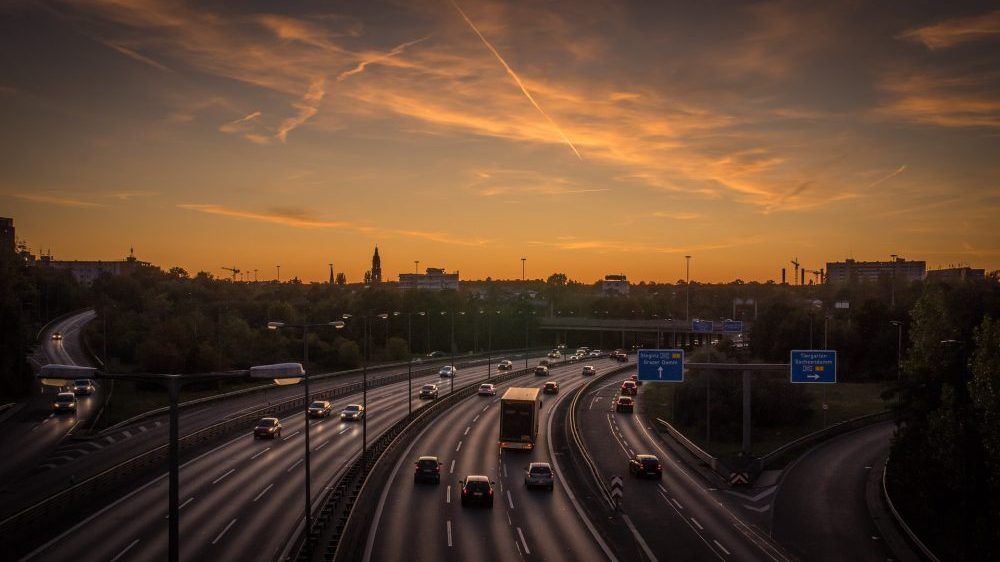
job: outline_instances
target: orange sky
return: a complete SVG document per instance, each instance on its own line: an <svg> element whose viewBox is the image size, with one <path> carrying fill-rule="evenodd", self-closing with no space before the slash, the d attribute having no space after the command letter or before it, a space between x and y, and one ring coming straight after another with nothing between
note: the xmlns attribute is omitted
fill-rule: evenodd
<svg viewBox="0 0 1000 562"><path fill-rule="evenodd" d="M692 255L692 278L700 281L775 280L796 256L810 270L847 257L886 261L891 253L926 261L931 268L955 263L1000 270L1000 141L1000 12L974 2L915 8L911 2L822 6L791 1L682 3L417 1L393 2L202 3L198 8L154 0L15 1L0 6L0 116L0 216L14 217L19 237L59 259L118 259L133 245L140 260L227 275L220 267L234 265L267 280L277 275L325 281L329 264L359 282L378 243L386 278L428 266L460 271L462 278L519 278L524 256L529 278L560 272L589 283L608 273L623 273L633 280L675 281L684 277L684 255Z"/></svg>

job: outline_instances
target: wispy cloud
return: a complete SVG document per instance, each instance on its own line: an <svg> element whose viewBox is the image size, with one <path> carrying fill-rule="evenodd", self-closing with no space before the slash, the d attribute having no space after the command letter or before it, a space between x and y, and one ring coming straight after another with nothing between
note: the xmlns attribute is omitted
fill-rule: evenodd
<svg viewBox="0 0 1000 562"><path fill-rule="evenodd" d="M415 40L403 43L395 47L387 53L375 53L367 56L356 65L353 69L343 72L338 76L337 80L341 81L353 75L364 72L369 65L383 63L394 57L403 53L408 48L428 39L429 35Z"/></svg>
<svg viewBox="0 0 1000 562"><path fill-rule="evenodd" d="M691 220L696 220L702 218L704 215L700 213L693 212L671 211L654 211L651 216L659 218L668 218L674 220L686 221Z"/></svg>
<svg viewBox="0 0 1000 562"><path fill-rule="evenodd" d="M103 44L116 51L134 60L166 72L173 72L173 70L162 64L133 50L118 44L108 41L102 41Z"/></svg>
<svg viewBox="0 0 1000 562"><path fill-rule="evenodd" d="M160 193L153 191L124 191L120 192L111 193L110 196L121 201L129 201L135 199L143 199L158 196Z"/></svg>
<svg viewBox="0 0 1000 562"><path fill-rule="evenodd" d="M995 128L1000 127L1000 96L995 88L1000 80L998 75L973 74L958 76L927 73L888 77L879 86L890 95L890 99L876 110L875 114L918 123L947 127L980 127Z"/></svg>
<svg viewBox="0 0 1000 562"><path fill-rule="evenodd" d="M482 42L502 65L509 76L513 79L524 95L536 109L550 124L557 132L565 143L570 147L578 158L582 159L582 156L573 143L549 115L539 105L518 76L494 47L482 34L472 21L458 5L454 0L452 0L452 4L480 39Z"/></svg>
<svg viewBox="0 0 1000 562"><path fill-rule="evenodd" d="M869 189L874 187L902 173L907 169L907 165L902 165L892 172L872 182L865 187Z"/></svg>
<svg viewBox="0 0 1000 562"><path fill-rule="evenodd" d="M309 119L318 113L319 109L319 105L325 94L324 84L325 80L322 78L317 78L312 81L308 90L298 103L292 103L292 107L298 110L298 114L283 121L280 125L275 136L282 143L286 142L288 133L305 123Z"/></svg>
<svg viewBox="0 0 1000 562"><path fill-rule="evenodd" d="M251 211L218 205L208 204L183 203L176 205L180 208L209 214L276 224L305 229L340 229L353 227L352 223L345 221L334 221L315 218L311 216L304 210L291 208L280 208L263 211Z"/></svg>
<svg viewBox="0 0 1000 562"><path fill-rule="evenodd" d="M986 39L992 36L1000 35L1000 9L987 13L968 17L951 19L935 24L914 29L902 33L897 37L923 43L930 50L952 47L964 43Z"/></svg>
<svg viewBox="0 0 1000 562"><path fill-rule="evenodd" d="M222 124L219 128L219 132L230 133L234 133L243 132L247 130L251 127L250 122L258 118L262 115L260 111L255 111L238 119Z"/></svg>
<svg viewBox="0 0 1000 562"><path fill-rule="evenodd" d="M11 196L26 201L36 203L79 208L94 208L106 206L99 203L77 199L56 194L18 193L12 193Z"/></svg>

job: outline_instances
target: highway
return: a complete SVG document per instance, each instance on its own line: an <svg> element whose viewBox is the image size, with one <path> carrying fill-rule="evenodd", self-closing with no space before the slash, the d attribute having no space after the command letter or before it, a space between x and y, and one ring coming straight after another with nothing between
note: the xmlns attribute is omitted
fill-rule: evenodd
<svg viewBox="0 0 1000 562"><path fill-rule="evenodd" d="M553 491L525 489L522 470L530 461L552 462L547 431L555 404L591 378L580 375L583 364L594 364L600 373L619 365L606 359L591 360L553 368L547 377L528 376L498 386L496 397L475 396L450 409L419 435L402 457L386 486L369 537L365 560L475 560L492 561L541 560L597 560L608 558L585 526L573 506L559 475ZM499 428L499 399L507 387L540 387L548 380L559 381L559 395L543 395L538 442L534 451L500 450L497 444ZM486 474L496 483L493 509L461 506L459 481L469 474ZM413 482L414 461L421 455L436 455L443 464L440 485Z"/></svg>
<svg viewBox="0 0 1000 562"><path fill-rule="evenodd" d="M641 415L643 389L652 383L640 386L636 413L616 413L612 407L624 375L599 384L581 397L579 425L585 444L607 483L616 475L624 480L622 509L633 536L649 560L752 560L776 562L789 559L771 541L744 523L738 516L728 497L707 484L672 455L654 434L654 430L645 426ZM629 475L627 461L634 454L655 454L662 465L663 480L637 479Z"/></svg>
<svg viewBox="0 0 1000 562"><path fill-rule="evenodd" d="M834 438L814 448L787 469L776 495L772 522L773 536L804 560L826 560L881 561L897 558L887 547L873 521L865 497L867 478L889 446L894 429L894 422L883 422Z"/></svg>
<svg viewBox="0 0 1000 562"><path fill-rule="evenodd" d="M57 448L69 432L80 425L85 425L95 413L101 401L101 388L89 396L79 396L77 412L54 414L52 410L52 401L60 389L38 385L40 389L38 393L20 403L15 411L0 426L0 450L3 454L4 461L0 466L0 503L5 503L12 483L24 475L40 460ZM53 363L89 366L80 338L82 328L96 316L95 311L90 310L71 316L49 327L41 336L40 348L44 356L43 363ZM63 334L63 340L54 340L50 337L57 331Z"/></svg>
<svg viewBox="0 0 1000 562"><path fill-rule="evenodd" d="M282 438L275 440L254 440L248 431L185 463L181 470L181 558L185 560L277 560L300 519L303 489L303 414L295 414L282 419ZM26 560L146 560L163 558L167 550L167 528L164 522L167 509L166 477L159 477L102 509L29 555ZM337 415L325 419L311 420L312 469L314 500L318 499L324 485L333 480L361 450L361 424L356 422L341 422ZM406 381L369 390L368 439L373 438L406 413ZM459 369L455 387L486 377L486 367ZM432 375L413 380L414 398L421 384L430 381L441 383L442 396L448 392L449 381ZM360 402L360 394L334 401L335 415L349 403Z"/></svg>

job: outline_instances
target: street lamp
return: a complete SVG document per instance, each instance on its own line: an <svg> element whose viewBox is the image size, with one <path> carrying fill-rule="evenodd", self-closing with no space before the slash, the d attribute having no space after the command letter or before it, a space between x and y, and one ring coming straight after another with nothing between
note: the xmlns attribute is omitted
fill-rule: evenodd
<svg viewBox="0 0 1000 562"><path fill-rule="evenodd" d="M896 320L891 320L889 323L897 328L897 380L899 381L901 378L901 354L902 336L902 332L903 322Z"/></svg>
<svg viewBox="0 0 1000 562"><path fill-rule="evenodd" d="M422 312L406 312L407 319L408 337L407 341L408 367L408 414L412 414L412 331L412 315L416 314L423 317L426 313L421 311ZM393 316L399 316L401 312L393 312Z"/></svg>
<svg viewBox="0 0 1000 562"><path fill-rule="evenodd" d="M690 304L690 262L691 256L689 255L685 255L686 263L686 279L685 283L686 295L686 322L690 324L690 312L689 308Z"/></svg>
<svg viewBox="0 0 1000 562"><path fill-rule="evenodd" d="M454 391L455 365L454 354L455 350L454 329L454 319L455 315L453 312L450 316L451 321L450 325L451 329L450 336L450 356L452 371L450 379L450 392L453 393ZM441 311L441 316L449 315L447 311Z"/></svg>
<svg viewBox="0 0 1000 562"><path fill-rule="evenodd" d="M362 406L365 413L361 420L362 424L362 457L364 463L365 453L367 449L367 421L368 417L367 404L367 359L366 359L368 344L368 331L369 315L363 315L359 317L362 321L363 333L362 363L363 373L363 399ZM354 316L346 313L341 316L346 321ZM387 319L389 314L383 313L376 316L382 319Z"/></svg>
<svg viewBox="0 0 1000 562"><path fill-rule="evenodd" d="M315 323L289 324L279 321L272 321L267 324L268 329L275 330L286 328L301 328L303 337L303 364L297 369L288 366L297 364L285 364L281 367L270 366L251 369L251 376L258 378L273 378L276 384L296 384L299 376L303 382L304 394L304 402L303 409L305 454L304 458L305 476L305 491L304 532L308 544L311 525L311 493L310 432L309 413L310 398L308 373L304 367L308 366L309 358L308 336L310 327L319 327L330 326L341 330L345 325L343 321L335 321L323 323Z"/></svg>

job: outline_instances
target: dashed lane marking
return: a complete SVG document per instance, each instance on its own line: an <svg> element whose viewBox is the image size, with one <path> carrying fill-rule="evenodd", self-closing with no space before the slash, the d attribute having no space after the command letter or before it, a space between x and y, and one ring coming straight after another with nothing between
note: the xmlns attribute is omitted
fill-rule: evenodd
<svg viewBox="0 0 1000 562"><path fill-rule="evenodd" d="M115 562L118 560L136 545L139 541L139 539L136 539L126 547L112 558L110 562Z"/></svg>
<svg viewBox="0 0 1000 562"><path fill-rule="evenodd" d="M718 541L714 539L713 540L714 544L720 549L727 555L731 555L731 553Z"/></svg>
<svg viewBox="0 0 1000 562"><path fill-rule="evenodd" d="M213 545L217 543L221 539L237 520L235 517L234 519L229 522L229 523L219 534L212 542Z"/></svg>
<svg viewBox="0 0 1000 562"><path fill-rule="evenodd" d="M231 469L222 475L220 476L212 482L213 485L224 479L234 472L235 472L236 468L231 468Z"/></svg>
<svg viewBox="0 0 1000 562"><path fill-rule="evenodd" d="M271 447L267 447L250 457L250 460L253 460L262 455L271 449Z"/></svg>
<svg viewBox="0 0 1000 562"><path fill-rule="evenodd" d="M529 549L522 531L520 527L517 527L517 532L524 547L524 553L530 555L530 549Z"/></svg>
<svg viewBox="0 0 1000 562"><path fill-rule="evenodd" d="M272 483L271 483L261 491L261 492L251 501L256 502L263 496L272 488L274 484Z"/></svg>

